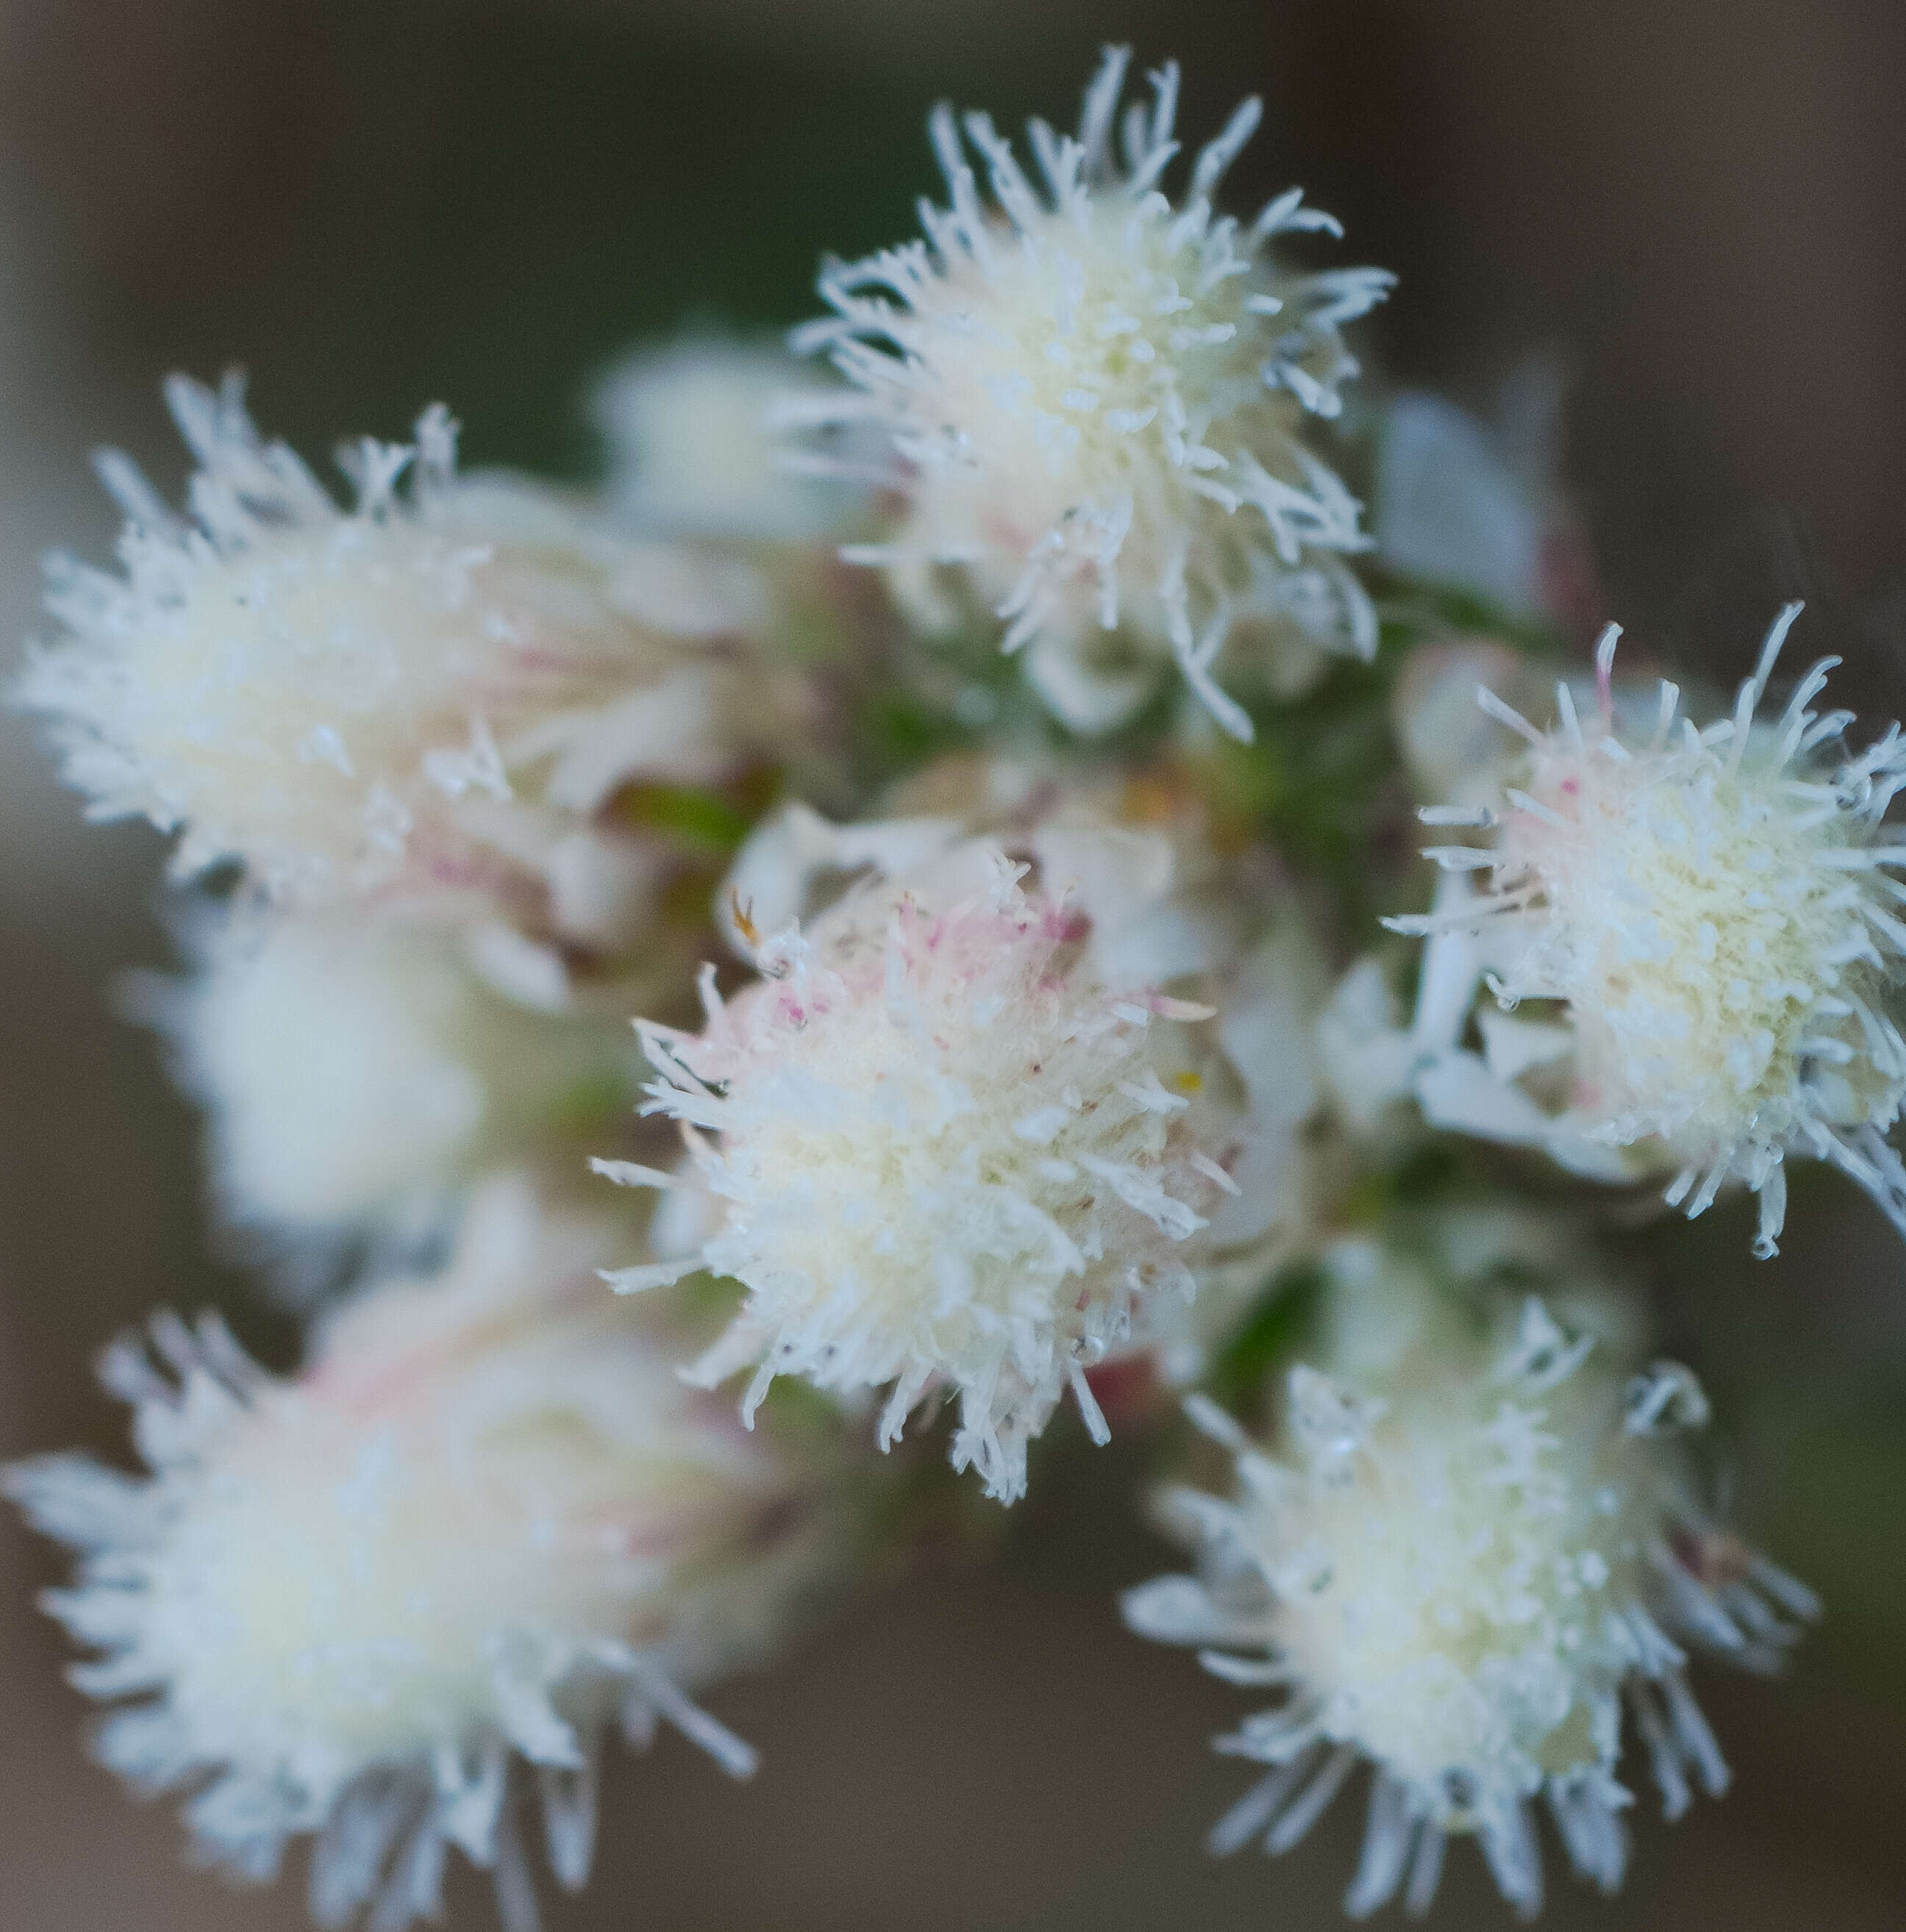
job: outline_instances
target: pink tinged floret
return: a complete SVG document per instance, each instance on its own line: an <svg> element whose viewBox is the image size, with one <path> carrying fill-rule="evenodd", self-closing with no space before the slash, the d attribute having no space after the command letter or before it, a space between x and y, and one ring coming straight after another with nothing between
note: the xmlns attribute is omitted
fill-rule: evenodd
<svg viewBox="0 0 1906 1932"><path fill-rule="evenodd" d="M1773 1253L1784 1215L1785 1158L1819 1157L1843 1168L1906 1230L1906 1168L1885 1139L1906 1100L1906 1046L1887 1010L1906 964L1906 929L1889 908L1906 891L1883 874L1906 851L1885 842L1887 806L1906 782L1906 753L1895 727L1864 752L1829 764L1823 752L1852 721L1850 714L1810 710L1836 659L1821 660L1801 680L1777 721L1755 722L1780 650L1800 607L1791 604L1776 620L1730 715L1701 729L1678 714L1679 691L1663 682L1652 737L1619 731L1611 674L1618 630L1609 626L1595 653L1599 738L1589 742L1566 682L1556 686L1557 726L1545 734L1485 688L1477 693L1482 710L1526 742L1527 790L1505 787L1504 809L1427 807L1424 822L1496 832L1494 844L1428 848L1425 854L1451 875L1490 872L1493 888L1480 898L1460 890L1430 916L1390 922L1399 931L1475 940L1499 958L1489 982L1506 1009L1523 998L1562 1000L1577 1029L1576 1119L1556 1128L1609 1148L1637 1148L1634 1160L1675 1173L1665 1198L1698 1215L1730 1179L1760 1195L1757 1252ZM1534 1106L1526 1094L1504 1094L1498 1115L1513 1124Z"/></svg>
<svg viewBox="0 0 1906 1932"><path fill-rule="evenodd" d="M1190 1291L1206 1209L1224 1192L1225 1169L1197 1153L1183 1117L1190 1102L1159 1082L1153 1028L1210 1018L1210 1010L1142 988L1108 990L1089 968L1090 920L1067 902L1020 890L1017 866L983 850L992 886L948 906L917 893L852 895L806 935L791 931L758 950L769 977L715 1008L699 1038L644 1028L657 1073L648 1106L697 1130L690 1156L726 1215L698 1264L738 1277L751 1292L740 1316L695 1372L708 1382L752 1365L746 1415L778 1373L803 1373L826 1388L892 1387L878 1433L890 1443L915 1406L951 1394L962 1406L954 1460L977 1463L990 1490L1009 1501L1023 1488L1025 1444L1069 1388L1095 1435L1106 1425L1082 1372L1132 1334L1154 1295Z"/></svg>

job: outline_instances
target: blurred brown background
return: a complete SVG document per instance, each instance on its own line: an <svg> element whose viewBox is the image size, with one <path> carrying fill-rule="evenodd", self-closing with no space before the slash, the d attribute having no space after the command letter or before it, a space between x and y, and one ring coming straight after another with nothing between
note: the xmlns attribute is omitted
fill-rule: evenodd
<svg viewBox="0 0 1906 1932"><path fill-rule="evenodd" d="M155 386L165 370L248 365L261 419L315 453L341 432L395 434L440 395L464 416L470 457L585 474L594 454L575 400L589 372L628 340L701 319L781 324L806 312L815 257L899 237L932 178L920 123L935 95L1066 118L1101 39L1184 59L1193 140L1248 89L1266 96L1268 125L1234 178L1239 200L1298 181L1403 282L1372 338L1388 370L1478 400L1530 348L1558 352L1574 373L1569 464L1616 614L1658 645L1732 676L1781 596L1809 598L1808 647L1843 652L1851 700L1892 716L1906 661L1905 10L1894 0L1181 0L1175 5L956 0L0 0L0 632L34 624L38 554L53 542L100 554L113 531L85 454L108 439L177 478ZM1061 1459L1017 1516L997 1572L920 1581L716 1700L768 1758L753 1786L732 1789L677 1740L617 1774L590 1894L551 1908L551 1925L720 1932L1329 1927L1355 1847L1349 1804L1290 1858L1208 1862L1199 1838L1244 1777L1204 1744L1247 1705L1176 1654L1123 1636L1112 1593L1167 1561L1130 1518L1139 1458ZM1800 1202L1806 1231L1766 1268L1730 1240L1672 1240L1663 1249L1662 1308L1718 1396L1742 1525L1825 1592L1830 1619L1784 1686L1704 1675L1701 1691L1738 1772L1735 1792L1666 1832L1644 1795L1634 1874L1612 1904L1555 1879L1554 1925L1849 1932L1906 1924L1906 1263L1876 1216L1829 1187ZM84 828L17 719L0 746L0 1454L120 1439L87 1364L105 1337L156 1304L225 1300L248 1340L282 1358L288 1334L206 1258L194 1122L108 1000L116 974L164 957L152 837ZM79 1754L82 1702L59 1682L61 1644L28 1603L55 1565L8 1521L0 1530L0 1924L8 1932L263 1932L305 1922L296 1886L247 1895L182 1870L169 1810L131 1804ZM1436 1913L1443 1924L1508 1922L1460 1851ZM492 1922L475 1883L458 1890L456 1923Z"/></svg>

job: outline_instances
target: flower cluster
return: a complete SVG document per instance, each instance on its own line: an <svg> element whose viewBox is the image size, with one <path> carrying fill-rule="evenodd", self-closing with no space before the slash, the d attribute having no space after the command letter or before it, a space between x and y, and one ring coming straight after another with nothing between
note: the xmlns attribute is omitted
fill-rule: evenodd
<svg viewBox="0 0 1906 1932"><path fill-rule="evenodd" d="M182 514L120 457L103 472L128 518L116 572L56 560L49 603L60 633L31 654L17 694L100 818L142 817L176 836L185 967L130 1002L205 1110L220 1217L271 1264L303 1326L302 1367L254 1364L218 1317L158 1318L105 1358L133 1412L140 1474L44 1456L3 1478L34 1523L79 1554L48 1607L92 1655L75 1677L116 1707L98 1750L135 1788L183 1792L197 1851L239 1876L273 1875L296 1840L326 1924L436 1918L452 1850L492 1871L509 1932L533 1932L536 1882L519 1832L538 1802L557 1878L580 1886L590 1864L597 1763L665 1720L745 1775L753 1754L692 1700L773 1657L811 1609L920 1550L982 1546L1068 1438L1150 1433L1193 1479L1165 1492L1196 1565L1128 1596L1137 1630L1280 1694L1219 1748L1265 1768L1211 1842L1292 1846L1354 1774L1370 1778L1368 1824L1347 1907L1427 1909L1447 1840L1475 1838L1504 1894L1532 1913L1542 1890L1538 1811L1553 1820L1571 1865L1611 1890L1625 1859L1635 1740L1669 1810L1727 1777L1694 1696L1694 1650L1778 1664L1814 1600L1709 1507L1692 1436L1709 1403L1685 1369L1654 1358L1639 1287L1605 1271L1576 1186L1665 1184L1697 1215L1736 1183L1774 1252L1790 1157L1840 1168L1906 1230L1906 1171L1888 1138L1906 1101L1906 745L1819 707L1826 664L1772 689L1793 608L1727 714L1536 669L1601 618L1568 511L1546 365L1529 364L1487 429L1438 398L1394 392L1347 411L1344 332L1391 279L1307 265L1310 236L1336 225L1291 191L1241 220L1218 192L1259 117L1247 101L1173 185L1178 80L1123 107L1127 56L1099 68L1075 136L1034 121L1028 166L983 115L938 111L948 206L923 208L924 241L823 271L830 313L783 352L741 336L640 349L597 382L606 472L593 490L462 472L440 406L404 446L360 444L348 501L252 427L236 384L167 394L197 466ZM1415 982L1406 804L1446 831Z"/></svg>

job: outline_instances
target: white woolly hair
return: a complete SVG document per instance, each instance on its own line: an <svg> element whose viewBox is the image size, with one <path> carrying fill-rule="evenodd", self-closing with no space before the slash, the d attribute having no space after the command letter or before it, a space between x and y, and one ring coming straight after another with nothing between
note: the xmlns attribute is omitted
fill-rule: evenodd
<svg viewBox="0 0 1906 1932"><path fill-rule="evenodd" d="M706 1384L752 1365L743 1414L751 1414L776 1375L797 1373L830 1390L891 1387L878 1432L887 1447L923 1398L957 1394L954 1463L977 1467L989 1493L1009 1502L1025 1490L1026 1451L1069 1385L1094 1437L1106 1433L1083 1371L1114 1347L1142 1336L1157 1306L1188 1298L1240 1147L1217 1042L1199 1028L1213 1010L1140 986L1108 986L1093 968L1090 919L1074 904L1021 886L1026 868L983 840L956 845L900 882L877 879L844 898L804 934L793 926L758 947L762 979L724 1004L705 976L709 1024L699 1036L645 1024L639 1029L656 1072L648 1108L682 1121L696 1176L721 1206L719 1228L680 1260L617 1272L618 1286L643 1288L701 1267L742 1281L749 1295L731 1327L692 1372ZM678 1186L676 1178L610 1162L602 1171L633 1184Z"/></svg>
<svg viewBox="0 0 1906 1932"><path fill-rule="evenodd" d="M1549 1298L1449 1294L1451 1255L1498 1245L1496 1231L1464 1226L1445 1232L1442 1257L1348 1241L1330 1258L1337 1312L1325 1363L1290 1370L1275 1442L1262 1448L1202 1396L1187 1404L1196 1423L1234 1456L1238 1486L1229 1499L1184 1490L1166 1498L1174 1523L1200 1546L1200 1574L1162 1577L1127 1595L1126 1618L1142 1635L1201 1647L1205 1666L1232 1683L1283 1688L1282 1706L1249 1718L1217 1748L1271 1767L1211 1833L1214 1851L1291 1849L1362 1762L1373 1768L1364 1844L1346 1909L1361 1918L1403 1894L1412 1912L1426 1910L1436 1889L1448 1835L1474 1834L1502 1894L1526 1918L1542 1900L1541 1862L1531 1806L1544 1800L1577 1874L1613 1892L1626 1867L1628 1791L1617 1779L1625 1708L1646 1747L1668 1816L1685 1810L1694 1784L1718 1796L1728 1772L1684 1678L1689 1644L1754 1669L1772 1669L1817 1604L1811 1592L1738 1543L1700 1507L1676 1432L1704 1422L1707 1406L1691 1374L1670 1362L1642 1366L1619 1304L1589 1283L1564 1282Z"/></svg>
<svg viewBox="0 0 1906 1932"><path fill-rule="evenodd" d="M5 1486L38 1527L83 1553L78 1580L46 1604L101 1659L74 1668L74 1681L101 1699L138 1698L101 1728L98 1755L143 1792L197 1785L185 1814L199 1858L253 1882L272 1877L292 1838L314 1832L311 1904L320 1924L342 1924L366 1906L379 1932L437 1916L447 1849L492 1869L509 1932L534 1928L536 1899L515 1818L525 1777L541 1798L551 1866L566 1886L580 1886L590 1864L599 1746L611 1725L641 1745L665 1718L738 1777L752 1771L755 1756L685 1694L769 1648L843 1546L811 1467L737 1428L731 1411L681 1387L664 1348L593 1281L604 1231L540 1215L521 1185L503 1183L482 1198L445 1279L392 1282L349 1306L329 1324L305 1372L288 1382L258 1369L212 1316L190 1328L167 1315L108 1352L104 1378L135 1408L135 1436L151 1474L135 1479L77 1456L50 1456L8 1470Z"/></svg>
<svg viewBox="0 0 1906 1932"><path fill-rule="evenodd" d="M1786 1156L1825 1160L1853 1177L1906 1232L1906 1168L1886 1139L1906 1098L1906 1043L1886 1009L1906 965L1906 885L1886 875L1906 863L1906 844L1888 842L1887 810L1906 778L1906 742L1895 724L1863 752L1835 755L1852 714L1812 710L1836 658L1814 664L1771 724L1755 717L1799 604L1782 610L1730 716L1703 728L1678 715L1679 691L1664 681L1652 735L1622 732L1610 680L1618 628L1609 627L1597 652L1598 718L1586 728L1567 683L1556 687L1559 722L1545 733L1485 689L1482 708L1523 740L1526 753L1495 806L1427 808L1426 821L1494 833L1491 842L1430 848L1426 854L1450 873L1490 872L1490 890L1474 898L1457 890L1433 914L1386 922L1444 944L1439 979L1460 974L1465 940L1496 967L1488 982L1504 1010L1526 998L1565 1002L1577 1122L1588 1139L1608 1150L1638 1147L1675 1172L1666 1198L1697 1216L1728 1181L1742 1181L1760 1197L1756 1252L1772 1255L1784 1217ZM1468 1104L1444 1123L1513 1134L1529 1103L1505 1093L1495 1109ZM1510 1022L1508 1033L1536 1040L1535 1030Z"/></svg>
<svg viewBox="0 0 1906 1932"><path fill-rule="evenodd" d="M1260 116L1252 98L1196 157L1181 206L1159 185L1176 154L1177 67L1152 74L1153 103L1118 111L1130 50L1112 48L1090 86L1076 138L1030 124L1037 186L986 115L936 109L929 124L951 206L920 208L926 239L824 268L818 290L834 314L796 332L797 349L827 350L855 392L791 400L782 416L791 427L884 428L894 449L887 482L905 496L905 518L890 542L847 548L848 560L884 568L917 615L938 628L956 620L933 581L941 566L961 571L1004 623L1006 650L1030 649L1030 674L1050 708L1076 730L1103 730L1131 713L1172 661L1225 730L1248 740L1249 716L1217 683L1214 668L1235 629L1368 656L1376 646L1374 613L1343 558L1367 547L1355 501L1304 440L1308 421L1339 413L1339 385L1356 370L1339 329L1384 296L1393 278L1369 268L1302 274L1273 260L1277 237L1339 227L1290 190L1246 223L1215 213L1213 196ZM986 168L998 208L982 204L968 147Z"/></svg>
<svg viewBox="0 0 1906 1932"><path fill-rule="evenodd" d="M550 884L523 860L596 808L628 774L701 781L727 761L733 676L719 647L754 614L719 572L658 546L628 542L575 500L524 482L455 474L455 425L440 405L425 412L410 446L364 441L341 458L356 488L353 506L342 508L291 450L259 437L233 378L217 392L174 376L167 398L196 460L188 517L175 514L125 457L102 457L101 476L127 515L117 575L58 556L50 561L48 607L65 634L35 651L16 690L20 703L51 717L68 782L89 795L93 818L144 817L179 836L173 870L183 876L234 858L272 893L309 901L362 891L471 891L539 904Z"/></svg>

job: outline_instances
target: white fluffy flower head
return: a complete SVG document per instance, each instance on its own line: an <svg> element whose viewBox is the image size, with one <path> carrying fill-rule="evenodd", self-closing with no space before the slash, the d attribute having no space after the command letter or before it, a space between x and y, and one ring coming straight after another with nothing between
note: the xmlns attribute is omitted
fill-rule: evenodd
<svg viewBox="0 0 1906 1932"><path fill-rule="evenodd" d="M1760 1192L1760 1252L1772 1253L1784 1214L1784 1156L1790 1151L1829 1160L1853 1175L1906 1228L1906 1173L1883 1138L1906 1096L1906 1046L1885 1007L1906 952L1902 888L1885 870L1906 862L1906 845L1886 843L1885 812L1906 777L1906 746L1895 726L1863 752L1829 760L1851 714L1811 710L1834 659L1814 666L1773 722L1755 716L1797 604L1783 610L1731 716L1703 729L1676 716L1678 692L1664 682L1652 734L1624 736L1618 728L1610 677L1616 633L1610 628L1598 654L1599 718L1585 729L1567 686L1558 686L1559 725L1544 733L1484 692L1484 706L1527 741L1524 768L1503 792L1504 808L1426 810L1430 821L1494 830L1493 844L1433 848L1430 855L1451 870L1490 872L1490 894L1422 920L1391 921L1403 931L1484 933L1499 960L1498 1000L1559 999L1572 1023L1575 1110L1593 1138L1616 1148L1652 1142L1678 1172L1667 1198L1697 1214L1735 1178Z"/></svg>
<svg viewBox="0 0 1906 1932"><path fill-rule="evenodd" d="M1176 67L1154 74L1152 104L1131 106L1115 130L1129 50L1111 50L1088 92L1076 138L1031 124L1037 186L986 115L937 110L930 126L952 206L920 208L926 239L824 270L820 290L836 314L800 332L797 346L826 346L860 394L844 404L821 398L789 414L812 424L876 421L892 434L908 512L892 541L847 554L888 568L917 609L941 617L929 579L935 566L958 566L1007 624L1006 648L1031 647L1031 672L1048 704L1078 729L1104 729L1143 700L1160 658L1172 658L1228 731L1248 739L1250 722L1213 675L1235 621L1296 630L1313 642L1366 654L1375 646L1374 616L1341 558L1365 547L1355 502L1303 440L1307 419L1338 412L1338 384L1355 369L1338 328L1382 297L1391 278L1369 268L1304 274L1278 265L1269 251L1277 236L1337 226L1289 192L1246 224L1216 214L1212 197L1260 115L1253 98L1197 156L1181 207L1160 185L1175 154ZM998 210L982 205L966 142L988 169ZM1092 634L1118 630L1124 642L1109 653Z"/></svg>
<svg viewBox="0 0 1906 1932"><path fill-rule="evenodd" d="M124 457L106 458L101 473L128 515L118 576L59 558L51 567L49 607L68 634L36 652L19 688L23 702L53 717L68 780L90 796L94 817L144 816L179 836L174 870L184 875L233 857L275 894L310 901L377 887L524 893L521 848L554 844L538 814L589 814L631 770L695 782L722 766L720 638L740 628L746 614L723 584L674 554L626 542L555 491L455 473L455 424L440 406L421 417L413 446L362 442L348 462L356 501L344 508L288 448L260 440L233 381L217 394L175 377L167 400L197 461L188 519L175 516Z"/></svg>
<svg viewBox="0 0 1906 1932"><path fill-rule="evenodd" d="M593 413L608 448L608 490L618 512L636 528L687 536L800 542L824 537L860 508L863 493L843 486L863 479L868 454L849 445L808 466L793 460L778 447L771 424L790 401L829 393L811 364L796 362L784 346L710 336L639 351L613 367L596 388ZM821 476L798 473L812 466Z"/></svg>
<svg viewBox="0 0 1906 1932"><path fill-rule="evenodd" d="M909 887L877 884L848 897L804 936L793 928L760 950L764 979L723 1006L715 1001L701 1036L642 1028L659 1080L651 1105L684 1122L704 1183L725 1204L724 1223L697 1254L668 1268L634 1271L628 1286L701 1265L744 1282L749 1300L697 1372L707 1382L752 1364L746 1412L784 1372L843 1391L893 1384L880 1428L884 1447L924 1396L949 1387L961 1402L954 1462L978 1467L989 1492L1010 1502L1025 1489L1026 1451L1069 1383L1094 1435L1104 1428L1082 1372L1140 1322L1154 1297L1190 1297L1208 1208L1235 1187L1220 1160L1233 1149L1199 1144L1202 1022L1211 1010L1142 988L1106 987L1086 962L1091 921L1064 902L1021 888L1022 868L981 842L958 848Z"/></svg>
<svg viewBox="0 0 1906 1932"><path fill-rule="evenodd" d="M1229 1502L1187 1491L1171 1499L1203 1547L1201 1577L1164 1577L1127 1597L1127 1619L1145 1635L1207 1646L1208 1666L1236 1683L1286 1687L1283 1706L1250 1718L1218 1748L1274 1767L1214 1831L1214 1849L1228 1852L1261 1836L1274 1852L1295 1845L1361 1760L1375 1769L1363 1856L1346 1904L1362 1916L1403 1889L1419 1912L1434 1894L1448 1834L1475 1834L1502 1892L1526 1915L1540 1905L1542 1873L1529 1804L1544 1798L1577 1873L1613 1890L1625 1867L1627 1791L1616 1780L1625 1702L1647 1745L1669 1816L1687 1804L1690 1772L1712 1794L1724 1787L1727 1769L1682 1678L1687 1639L1754 1666L1770 1666L1793 1632L1778 1612L1811 1615L1811 1595L1710 1523L1695 1504L1673 1431L1704 1420L1706 1405L1685 1370L1660 1363L1634 1376L1617 1336L1565 1327L1538 1298L1499 1297L1492 1317L1458 1318L1397 1257L1357 1242L1332 1257L1338 1292L1379 1303L1333 1375L1301 1366L1290 1371L1277 1443L1266 1454L1213 1406L1193 1398L1197 1420L1235 1454L1239 1487ZM1592 1299L1580 1306L1589 1322L1607 1318Z"/></svg>
<svg viewBox="0 0 1906 1932"><path fill-rule="evenodd" d="M150 1000L155 1020L173 1040L181 1079L208 1108L220 1204L230 1222L295 1244L377 1228L400 1238L424 1232L479 1171L531 1155L576 1157L574 1134L593 1131L638 1091L639 1056L619 1020L529 1010L486 983L472 966L463 935L417 922L327 914L273 914L261 920L241 917L205 946L203 972L185 986L164 986Z"/></svg>
<svg viewBox="0 0 1906 1932"><path fill-rule="evenodd" d="M192 1330L169 1318L109 1354L106 1378L137 1408L137 1438L152 1474L137 1481L76 1456L53 1456L11 1471L8 1486L41 1528L86 1552L79 1583L49 1606L103 1660L76 1668L76 1682L99 1697L146 1696L107 1723L98 1747L105 1761L149 1790L203 1782L186 1814L203 1855L251 1879L270 1877L290 1836L319 1832L311 1885L317 1916L338 1924L374 1897L380 1927L435 1916L446 1846L494 1866L512 1931L533 1923L533 1900L512 1819L512 1757L532 1766L544 1800L552 1864L566 1883L580 1884L589 1864L597 1747L616 1720L638 1742L665 1715L740 1775L753 1756L683 1694L772 1641L792 1596L813 1582L830 1543L798 1466L674 1377L668 1353L594 1282L605 1232L537 1217L524 1192L504 1184L479 1203L448 1279L393 1284L349 1306L295 1381L265 1375L210 1317Z"/></svg>

